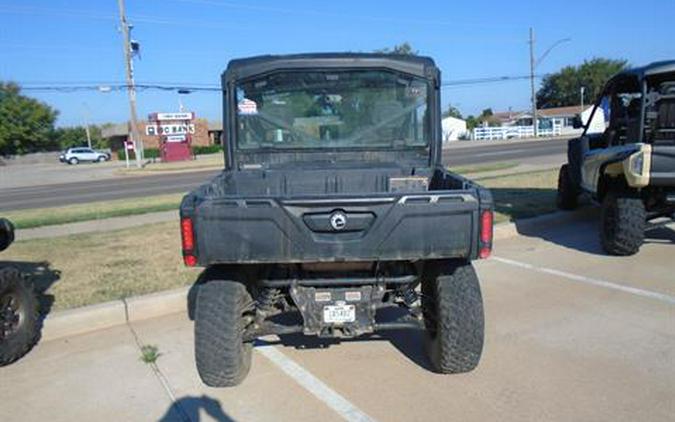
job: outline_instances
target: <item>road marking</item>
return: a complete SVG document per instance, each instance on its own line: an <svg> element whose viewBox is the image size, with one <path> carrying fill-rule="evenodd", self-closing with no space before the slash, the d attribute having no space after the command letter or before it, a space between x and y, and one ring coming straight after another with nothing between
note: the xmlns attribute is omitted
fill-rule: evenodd
<svg viewBox="0 0 675 422"><path fill-rule="evenodd" d="M285 355L273 346L258 343L256 349L259 352L309 392L336 412L346 420L351 421L367 422L375 420L362 411L338 393L291 359Z"/></svg>
<svg viewBox="0 0 675 422"><path fill-rule="evenodd" d="M631 294L661 301L666 303L675 305L675 297L665 294L643 289L623 285L607 281L578 275L562 271L544 267L537 266L530 264L501 257L493 256L492 259L505 264L519 267L565 278L570 280L584 283L620 291Z"/></svg>

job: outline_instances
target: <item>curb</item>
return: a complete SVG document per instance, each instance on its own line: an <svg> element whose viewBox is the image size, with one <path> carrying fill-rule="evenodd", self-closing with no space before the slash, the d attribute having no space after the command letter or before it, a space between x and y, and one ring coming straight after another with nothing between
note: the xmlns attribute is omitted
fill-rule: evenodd
<svg viewBox="0 0 675 422"><path fill-rule="evenodd" d="M143 320L181 312L186 312L189 287L182 288L98 304L79 308L51 313L46 317L42 330L41 341L48 341L81 334ZM584 219L598 211L591 207L586 207L574 212L556 212L515 222L498 224L495 228L493 239L502 240L517 236L523 232Z"/></svg>
<svg viewBox="0 0 675 422"><path fill-rule="evenodd" d="M152 318L186 311L188 287L178 289L155 293L132 298L119 300L68 310L51 313L45 318L41 334L41 341L48 341L81 334Z"/></svg>

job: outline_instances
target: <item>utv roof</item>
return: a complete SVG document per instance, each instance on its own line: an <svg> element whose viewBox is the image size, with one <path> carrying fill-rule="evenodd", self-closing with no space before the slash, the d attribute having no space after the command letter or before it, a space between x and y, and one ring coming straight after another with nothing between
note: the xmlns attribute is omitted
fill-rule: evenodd
<svg viewBox="0 0 675 422"><path fill-rule="evenodd" d="M623 71L616 75L617 77L622 76L632 75L640 79L654 75L666 73L675 72L675 60L664 61L654 62L644 66L627 69Z"/></svg>
<svg viewBox="0 0 675 422"><path fill-rule="evenodd" d="M282 69L318 68L322 69L341 68L386 68L422 77L429 77L439 74L434 62L430 57L379 53L314 53L310 54L278 55L267 55L231 60L228 65L227 69L223 74L223 79L238 79Z"/></svg>

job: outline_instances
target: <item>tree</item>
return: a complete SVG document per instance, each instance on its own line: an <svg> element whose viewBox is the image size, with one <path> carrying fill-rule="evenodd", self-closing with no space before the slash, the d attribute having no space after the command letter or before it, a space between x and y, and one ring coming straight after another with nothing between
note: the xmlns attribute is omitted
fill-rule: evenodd
<svg viewBox="0 0 675 422"><path fill-rule="evenodd" d="M55 146L51 136L53 131L54 125L58 112L48 105L35 99L20 94L20 86L11 82L0 82L0 155L24 154L28 152L51 149Z"/></svg>
<svg viewBox="0 0 675 422"><path fill-rule="evenodd" d="M468 130L472 130L480 124L479 120L474 116L473 115L469 115L466 119L467 127Z"/></svg>
<svg viewBox="0 0 675 422"><path fill-rule="evenodd" d="M491 108L487 108L482 110L481 114L476 117L470 114L466 119L467 125L467 129L472 130L476 127L485 125L493 127L496 126L500 126L500 121L495 117Z"/></svg>
<svg viewBox="0 0 675 422"><path fill-rule="evenodd" d="M55 129L53 134L54 142L58 145L60 149L66 149L71 147L86 146L87 142L86 129L82 126L76 126L74 127L62 127ZM101 137L101 127L94 125L90 125L89 129L93 148L100 149L107 148L108 144L106 140Z"/></svg>
<svg viewBox="0 0 675 422"><path fill-rule="evenodd" d="M401 44L396 45L391 49L387 48L375 50L376 53L395 54L402 55L418 55L419 52L412 47L411 44L406 41Z"/></svg>
<svg viewBox="0 0 675 422"><path fill-rule="evenodd" d="M459 119L463 119L462 115L458 108L453 106L452 104L449 104L447 110L443 112L443 117L454 117Z"/></svg>
<svg viewBox="0 0 675 422"><path fill-rule="evenodd" d="M584 61L580 66L566 66L559 71L544 78L541 86L536 95L538 108L545 108L567 106L581 104L580 92L582 85L585 89L585 97L591 102L598 96L607 80L626 67L628 61L600 58L595 58L589 61Z"/></svg>

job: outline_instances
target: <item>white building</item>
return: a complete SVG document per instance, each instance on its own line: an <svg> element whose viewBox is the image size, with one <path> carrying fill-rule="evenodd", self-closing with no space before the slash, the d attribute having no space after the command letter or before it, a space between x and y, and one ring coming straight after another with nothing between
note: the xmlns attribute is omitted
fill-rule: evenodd
<svg viewBox="0 0 675 422"><path fill-rule="evenodd" d="M454 141L459 139L467 134L467 128L466 121L453 117L448 116L442 119L441 123L442 127L442 136L443 142Z"/></svg>

